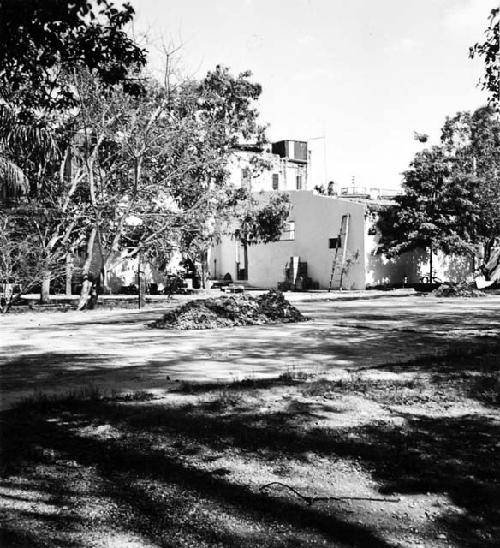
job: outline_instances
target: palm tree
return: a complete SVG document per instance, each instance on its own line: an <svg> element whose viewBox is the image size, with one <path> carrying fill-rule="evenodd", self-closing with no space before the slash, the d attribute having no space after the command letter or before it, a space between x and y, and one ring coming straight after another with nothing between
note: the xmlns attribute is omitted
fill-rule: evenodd
<svg viewBox="0 0 500 548"><path fill-rule="evenodd" d="M50 205L50 199L48 181L57 168L57 164L60 159L60 150L57 144L57 126L48 118L19 119L15 109L5 103L0 103L0 212L4 218L9 216L13 219L32 219L35 211L45 211ZM51 266L46 266L45 278L42 282L41 301L48 301L50 289ZM42 239L48 239L45 230L37 231ZM41 240L39 248L43 248L46 242ZM46 216L42 214L42 222Z"/></svg>
<svg viewBox="0 0 500 548"><path fill-rule="evenodd" d="M11 161L5 153L5 151L0 148L0 204L5 205L9 205L18 200L23 195L27 193L29 188L28 181L20 167Z"/></svg>

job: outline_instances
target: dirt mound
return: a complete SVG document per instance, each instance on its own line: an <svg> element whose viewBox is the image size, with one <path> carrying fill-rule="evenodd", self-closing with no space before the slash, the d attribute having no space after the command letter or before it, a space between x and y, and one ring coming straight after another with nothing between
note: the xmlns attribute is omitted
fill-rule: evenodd
<svg viewBox="0 0 500 548"><path fill-rule="evenodd" d="M487 295L484 292L479 290L470 284L464 283L454 284L450 283L446 283L441 285L436 289L432 291L432 295L439 297L479 297Z"/></svg>
<svg viewBox="0 0 500 548"><path fill-rule="evenodd" d="M180 307L165 314L163 318L150 325L154 328L163 328L181 330L187 330L192 329L197 330L248 325L258 325L274 323L293 323L307 320L299 310L290 304L279 291L272 290L268 293L257 297L252 297L247 295L229 296L225 295L217 298L197 300L191 301Z"/></svg>

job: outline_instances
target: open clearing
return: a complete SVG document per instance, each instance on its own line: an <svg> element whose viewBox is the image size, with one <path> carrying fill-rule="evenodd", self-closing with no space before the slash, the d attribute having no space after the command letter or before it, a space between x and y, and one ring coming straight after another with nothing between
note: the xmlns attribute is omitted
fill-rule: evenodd
<svg viewBox="0 0 500 548"><path fill-rule="evenodd" d="M378 295L371 299L303 300L294 304L313 320L307 323L223 329L207 332L152 331L144 324L162 315L160 310L18 315L2 319L2 391L5 410L1 416L2 447L0 493L2 511L1 547L220 546L492 547L500 545L500 457L499 296L482 299L437 299L430 297ZM38 395L11 409L12 404L37 389L55 394L52 398Z"/></svg>
<svg viewBox="0 0 500 548"><path fill-rule="evenodd" d="M152 390L161 393L177 380L210 381L268 377L275 377L295 369L319 374L340 375L365 367L409 359L424 354L442 353L455 346L498 337L500 330L500 296L472 299L444 299L395 294L373 294L373 298L335 297L325 301L325 294L286 294L312 321L296 324L243 327L205 331L185 332L149 329L148 323L162 316L162 309L97 311L58 313L30 313L0 317L0 375L3 407L38 391L67 391L90 385L117 390Z"/></svg>

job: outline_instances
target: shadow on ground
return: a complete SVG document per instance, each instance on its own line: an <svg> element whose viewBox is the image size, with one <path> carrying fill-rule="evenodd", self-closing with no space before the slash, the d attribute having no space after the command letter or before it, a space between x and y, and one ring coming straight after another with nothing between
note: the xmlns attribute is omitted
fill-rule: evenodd
<svg viewBox="0 0 500 548"><path fill-rule="evenodd" d="M354 523L330 506L308 505L294 499L262 493L253 485L229 479L227 469L203 470L185 456L191 454L202 460L210 455L238 451L247 458L276 464L286 457L314 465L316 457L328 458L334 464L339 458L357 462L375 479L380 493L400 495L437 495L450 501L453 510L441 512L439 523L455 546L467 548L496 547L500 542L500 421L487 413L454 416L414 414L402 415L404 422L371 423L356 427L316 428L313 407L303 404L293 412L262 412L236 396L228 396L228 390L249 392L281 386L303 386L297 380L281 378L274 383L268 380L218 385L214 383L182 386L179 392L217 392L218 398L177 406L151 401L143 393L143 402L132 404L91 395L87 398L45 399L2 413L2 465L0 487L8 486L13 478L23 478L21 485L35 484L63 512L36 516L52 537L47 540L58 546L58 537L49 531L85 531L97 525L107 526L118 519L126 532L163 546L175 546L188 537L199 546L220 544L228 546L288 546L321 545L363 547L391 547L390 531L379 532L375 526ZM438 362L429 359L385 367L404 372L417 368L433 375L430 383L443 383L443 374L463 374L467 368L466 391L495 410L496 402L473 387L494 368L496 346L487 353L468 356L469 367L456 355ZM116 510L91 522L74 507L73 495L95 496ZM27 533L22 524L27 516L11 514L2 538L13 545ZM329 383L322 389L339 393L363 390L361 386ZM75 476L91 469L95 475L83 485ZM319 390L319 382L303 384L304 390ZM97 436L101 428L113 435Z"/></svg>
<svg viewBox="0 0 500 548"><path fill-rule="evenodd" d="M222 448L219 432L241 447L278 449L283 450L294 439L281 436L277 444L250 426L241 430L242 418L235 416L221 423L201 410L143 406L139 409L125 408L112 403L96 400L80 402L67 401L5 412L2 418L2 479L23 473L37 485L41 482L34 470L46 466L66 466L71 462L97 471L101 490L98 494L126 513L120 519L125 520L128 532L164 546L178 546L169 540L182 533L182 528L190 529L185 535L194 537L200 545L251 546L303 546L307 537L313 538L313 547L326 540L336 546L370 546L381 548L391 546L364 526L347 523L335 515L327 514L318 509L271 497L246 486L226 481L217 470L211 473L183 464L182 459L154 447L154 434L163 433L179 448L182 443L197 444L200 452L204 443ZM78 427L103 424L111 425L126 433L125 438L106 440L83 438L54 418L77 419ZM75 494L75 488L71 481L59 479L57 473L43 479L43 492L67 508L69 496ZM54 516L39 515L38 520L55 522L56 530L73 532L91 525L73 512L61 512ZM7 524L0 538L5 542L25 539L28 534L20 525L17 530ZM229 524L220 524L211 516L195 515L196 507L205 505L214 515L221 511L230 517ZM253 534L230 527L234 520L258 524L258 531ZM11 517L10 524L22 522L23 515ZM256 444L251 443L246 434L257 435ZM47 545L56 539L45 539Z"/></svg>
<svg viewBox="0 0 500 548"><path fill-rule="evenodd" d="M297 303L301 311L313 321L299 324L276 325L188 332L150 329L146 325L163 314L161 310L60 315L41 315L24 323L18 318L9 326L10 318L0 326L0 338L9 344L0 350L0 380L3 392L25 394L27 387L50 391L62 386L73 386L83 383L113 383L126 389L159 389L165 379L211 380L248 377L277 376L291 368L301 368L318 372L367 367L410 359L420 354L446 351L457 343L498 337L497 319L500 300L488 300L469 304L463 300L449 300L444 304L421 298L406 298L355 302L318 301ZM8 401L15 401L15 395Z"/></svg>

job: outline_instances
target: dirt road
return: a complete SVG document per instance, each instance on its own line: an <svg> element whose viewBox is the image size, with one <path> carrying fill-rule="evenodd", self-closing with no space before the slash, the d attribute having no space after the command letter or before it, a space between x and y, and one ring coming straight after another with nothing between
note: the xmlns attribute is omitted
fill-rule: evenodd
<svg viewBox="0 0 500 548"><path fill-rule="evenodd" d="M177 380L204 381L252 377L272 377L291 371L312 371L333 377L381 363L404 361L418 355L445 352L452 346L499 335L500 296L471 299L442 299L426 296L391 294L359 298L349 296L332 298L327 294L313 296L289 294L300 310L312 319L303 324L245 327L198 332L182 332L150 329L147 323L161 316L162 310L125 310L7 315L0 319L0 371L2 407L7 408L15 401L36 391L49 392L66 391L91 384L120 391L138 390L161 391Z"/></svg>

